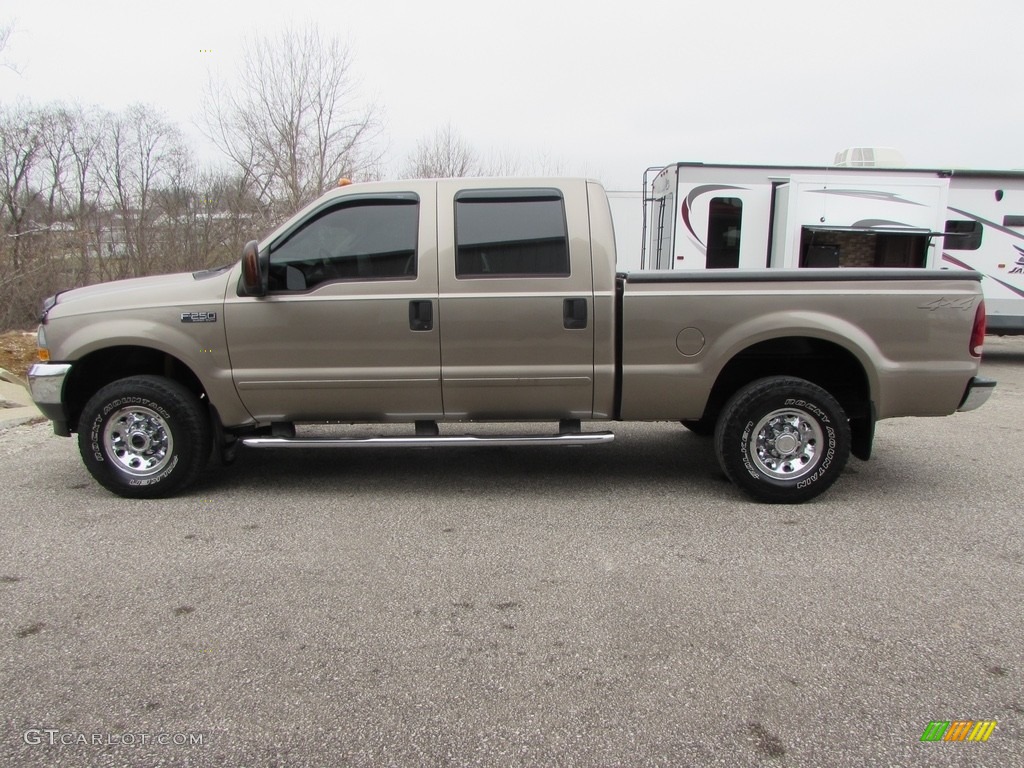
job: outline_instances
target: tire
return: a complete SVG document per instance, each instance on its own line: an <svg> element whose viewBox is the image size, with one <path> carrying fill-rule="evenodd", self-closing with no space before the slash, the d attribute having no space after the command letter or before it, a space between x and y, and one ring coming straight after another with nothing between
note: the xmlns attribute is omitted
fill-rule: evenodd
<svg viewBox="0 0 1024 768"><path fill-rule="evenodd" d="M117 495L128 498L159 498L172 495L193 482L208 460L212 442L210 420L197 397L177 382L158 376L137 376L119 380L103 387L87 402L79 419L79 447L85 466L100 484Z"/></svg>
<svg viewBox="0 0 1024 768"><path fill-rule="evenodd" d="M848 418L839 403L821 387L799 378L776 376L755 381L738 391L722 410L715 432L715 448L721 467L730 480L755 500L771 503L801 503L814 498L829 488L839 476L849 457L851 440Z"/></svg>

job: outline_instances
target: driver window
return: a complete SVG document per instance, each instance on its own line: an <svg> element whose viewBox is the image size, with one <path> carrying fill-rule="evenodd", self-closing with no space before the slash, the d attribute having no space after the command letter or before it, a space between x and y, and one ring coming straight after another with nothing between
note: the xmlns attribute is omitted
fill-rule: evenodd
<svg viewBox="0 0 1024 768"><path fill-rule="evenodd" d="M306 291L328 282L391 279L414 279L416 275L416 254L418 223L418 203L414 200L363 200L344 203L317 214L270 252L269 288L273 291Z"/></svg>

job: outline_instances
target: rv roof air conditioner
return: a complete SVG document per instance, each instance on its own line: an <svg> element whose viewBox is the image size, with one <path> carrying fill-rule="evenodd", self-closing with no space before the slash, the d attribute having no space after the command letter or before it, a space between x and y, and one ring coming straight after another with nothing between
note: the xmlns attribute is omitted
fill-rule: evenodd
<svg viewBox="0 0 1024 768"><path fill-rule="evenodd" d="M838 152L835 156L834 165L838 167L869 167L902 168L907 166L901 152L893 148L885 147L854 147Z"/></svg>

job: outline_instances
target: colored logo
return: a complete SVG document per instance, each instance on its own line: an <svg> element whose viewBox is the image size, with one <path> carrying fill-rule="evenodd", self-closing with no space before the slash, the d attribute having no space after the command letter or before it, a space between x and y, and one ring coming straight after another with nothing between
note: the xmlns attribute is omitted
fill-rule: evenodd
<svg viewBox="0 0 1024 768"><path fill-rule="evenodd" d="M919 740L925 742L948 741L987 741L997 725L997 721L963 721L930 721Z"/></svg>

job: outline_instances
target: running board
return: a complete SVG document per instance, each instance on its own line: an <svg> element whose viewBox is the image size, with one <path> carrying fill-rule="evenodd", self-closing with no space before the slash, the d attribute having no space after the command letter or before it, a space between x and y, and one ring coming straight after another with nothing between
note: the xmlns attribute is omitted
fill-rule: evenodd
<svg viewBox="0 0 1024 768"><path fill-rule="evenodd" d="M353 438L255 437L240 440L245 446L257 448L399 448L455 446L497 446L501 447L553 445L562 446L579 446L611 443L614 439L614 433L607 431L597 432L564 433L551 435L493 435L415 436L386 436Z"/></svg>

